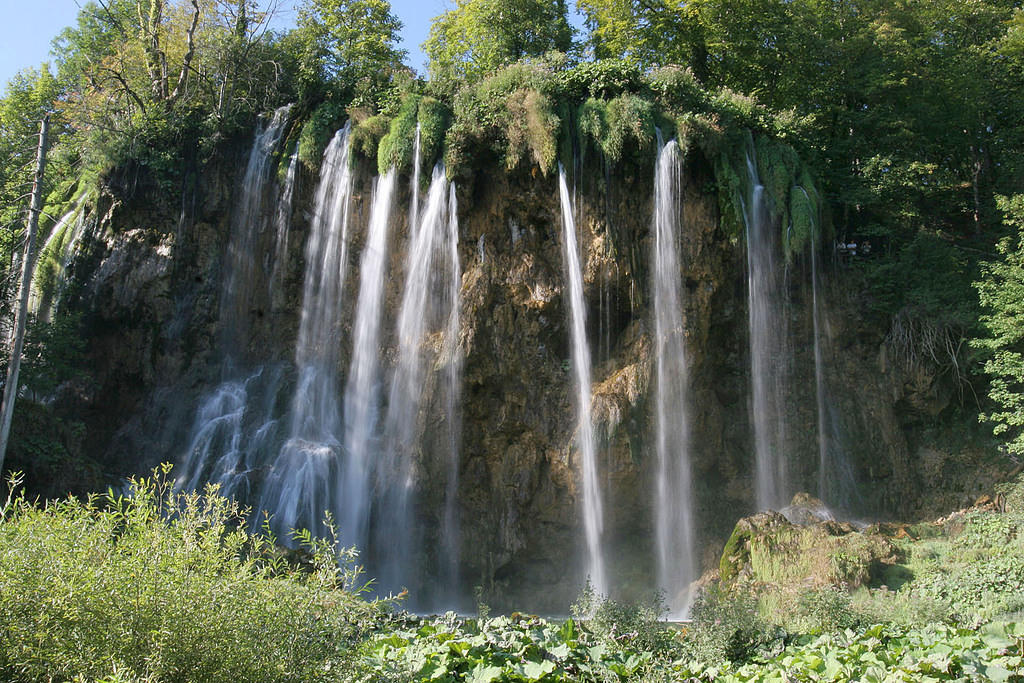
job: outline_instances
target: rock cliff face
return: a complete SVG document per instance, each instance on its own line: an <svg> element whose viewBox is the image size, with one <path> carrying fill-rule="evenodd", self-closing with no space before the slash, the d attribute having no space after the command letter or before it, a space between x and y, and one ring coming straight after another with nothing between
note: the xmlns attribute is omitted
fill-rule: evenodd
<svg viewBox="0 0 1024 683"><path fill-rule="evenodd" d="M458 505L461 533L459 567L465 595L479 585L493 606L563 612L581 584L582 527L566 291L560 232L557 179L527 167L508 172L495 168L458 184L462 279L459 342L464 358ZM160 461L181 461L200 396L221 379L218 314L231 214L245 152L243 145L191 178L177 197L139 183L133 193L110 185L99 202L100 230L86 239L72 273L77 286L67 305L85 313L96 391L74 399L89 428L88 449L116 475L145 470ZM594 159L573 173L593 365L593 406L605 503L605 545L611 577L624 595L638 595L652 587L653 377L651 278L652 165L605 169ZM686 337L690 356L696 525L703 569L715 566L736 519L755 511L744 244L721 230L714 172L699 152L691 151L686 162L682 251ZM941 469L966 460L934 425L955 391L925 369L905 369L887 350L884 330L878 330L845 289L842 268L827 268L821 296L831 302L822 346L836 438L857 489L849 501L853 514L877 518L934 513L934 488L947 487L952 497L972 496L989 481L989 471L951 483ZM819 473L818 422L809 264L796 261L787 270L790 358L781 358L792 378L787 398L792 488L815 491ZM302 259L315 178L305 171L298 182L288 256L280 289L257 298L239 356L247 363L284 367L284 390L269 398L283 408L294 379L292 359L301 302ZM442 391L433 391L422 417L417 502L427 566L436 566L444 495L446 429ZM339 375L348 367L358 267L370 201L371 169L360 167L353 201L354 231L350 245ZM394 361L394 315L399 303L407 230L405 211L397 211L390 246L382 357L386 366ZM256 257L265 269L274 235L261 234ZM427 378L428 388L440 381L438 368ZM408 189L396 206L408 206Z"/></svg>

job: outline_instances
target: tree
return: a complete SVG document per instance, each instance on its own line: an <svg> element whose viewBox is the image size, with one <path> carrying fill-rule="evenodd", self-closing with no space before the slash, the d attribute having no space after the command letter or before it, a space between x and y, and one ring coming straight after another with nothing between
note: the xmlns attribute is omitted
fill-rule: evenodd
<svg viewBox="0 0 1024 683"><path fill-rule="evenodd" d="M726 87L749 95L773 110L794 110L803 120L804 148L818 155L828 194L851 232L897 238L903 244L924 224L963 235L976 234L995 224L988 212L992 190L1014 191L999 181L1019 165L1021 118L1019 52L1012 37L1024 24L1016 0L937 0L925 3L882 0L579 0L591 32L589 39L597 57L625 58L645 68L675 61L691 67L698 79L711 89ZM1011 142L1000 155L999 141Z"/></svg>
<svg viewBox="0 0 1024 683"><path fill-rule="evenodd" d="M457 0L456 8L434 18L428 40L422 45L429 59L430 78L445 81L462 80L473 81L502 67L524 58L539 57L550 51L568 51L572 45L572 30L568 22L565 0Z"/></svg>
<svg viewBox="0 0 1024 683"><path fill-rule="evenodd" d="M15 328L4 388L2 405L0 403L0 471L2 471L3 462L7 447L14 404L20 388L19 373L27 321L29 292L34 268L36 235L42 204L44 174L48 147L49 117L45 115L41 122L34 175L31 201L29 210L26 243L22 265L22 273L19 297L19 303L15 319Z"/></svg>
<svg viewBox="0 0 1024 683"><path fill-rule="evenodd" d="M1009 452L1019 455L1024 454L1024 208L1024 195L1016 195L1010 198L1000 196L998 203L1006 218L1006 222L1017 234L1000 242L997 248L1004 259L984 264L982 278L976 285L981 303L987 313L980 318L987 336L974 340L974 345L989 351L991 355L984 365L984 372L990 376L989 398L995 409L981 416L982 420L994 423L994 434L1005 434Z"/></svg>
<svg viewBox="0 0 1024 683"><path fill-rule="evenodd" d="M402 24L391 11L390 3L386 0L306 0L299 10L297 34L301 45L303 78L307 81L335 81L358 91L363 98L371 98L390 81L391 77L401 66L405 53L397 47Z"/></svg>

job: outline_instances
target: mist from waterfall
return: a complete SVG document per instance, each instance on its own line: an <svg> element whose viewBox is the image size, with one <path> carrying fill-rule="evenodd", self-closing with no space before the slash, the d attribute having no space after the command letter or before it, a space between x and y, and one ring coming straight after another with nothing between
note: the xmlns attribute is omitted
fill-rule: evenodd
<svg viewBox="0 0 1024 683"><path fill-rule="evenodd" d="M298 377L291 405L287 438L275 460L265 482L260 508L276 513L270 525L284 536L299 527L322 533L324 511L330 510L337 499L340 475L342 425L339 404L338 369L340 358L338 338L341 329L342 301L348 260L347 249L353 176L349 162L350 125L346 124L333 138L325 151L305 255L305 270L300 325L295 354ZM356 520L337 518L335 522L341 543L358 546L365 533Z"/></svg>
<svg viewBox="0 0 1024 683"><path fill-rule="evenodd" d="M687 613L691 599L688 587L699 576L694 530L690 454L690 404L686 341L681 290L682 272L680 258L682 203L682 155L674 139L660 147L655 174L653 268L653 291L655 318L655 347L656 383L655 387L657 471L655 505L656 548L658 585L666 594L672 616L683 617Z"/></svg>
<svg viewBox="0 0 1024 683"><path fill-rule="evenodd" d="M786 344L786 322L783 305L782 276L765 189L759 178L754 153L750 151L746 158L751 195L743 201L747 247L749 341L751 369L751 405L754 430L756 503L759 510L780 508L788 503L788 489L786 460L785 385L789 359Z"/></svg>
<svg viewBox="0 0 1024 683"><path fill-rule="evenodd" d="M576 437L581 461L582 507L587 555L586 571L594 592L607 596L609 589L605 568L602 545L603 509L597 468L596 449L591 411L591 358L586 336L586 311L583 293L583 280L577 244L575 220L564 167L559 163L559 192L564 242L563 248L568 279L572 359L576 383L577 417Z"/></svg>

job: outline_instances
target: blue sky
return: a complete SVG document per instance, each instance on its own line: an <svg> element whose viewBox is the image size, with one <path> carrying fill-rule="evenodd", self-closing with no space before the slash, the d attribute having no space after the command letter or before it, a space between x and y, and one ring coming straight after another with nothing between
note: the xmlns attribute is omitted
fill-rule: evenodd
<svg viewBox="0 0 1024 683"><path fill-rule="evenodd" d="M48 61L51 40L64 28L74 23L80 7L86 0L0 0L0 89L6 89L6 84L15 73L23 68L37 66L44 61ZM407 63L421 73L425 73L425 59L419 47L428 37L430 23L433 17L454 6L454 2L447 0L391 0L393 11L404 23L401 47L409 52ZM281 9L275 25L282 27L293 25L295 17L293 0L280 0Z"/></svg>

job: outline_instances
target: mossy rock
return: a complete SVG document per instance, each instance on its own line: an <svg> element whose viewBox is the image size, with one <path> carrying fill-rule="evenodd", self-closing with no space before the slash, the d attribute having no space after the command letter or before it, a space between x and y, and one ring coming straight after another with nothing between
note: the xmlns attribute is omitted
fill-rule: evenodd
<svg viewBox="0 0 1024 683"><path fill-rule="evenodd" d="M783 588L798 586L808 587L843 586L854 587L867 584L872 580L872 574L897 561L899 553L893 542L881 533L862 533L848 523L829 521L805 525L792 524L778 512L766 512L739 520L726 544L719 566L720 579L724 582L732 582L742 577L755 583Z"/></svg>

